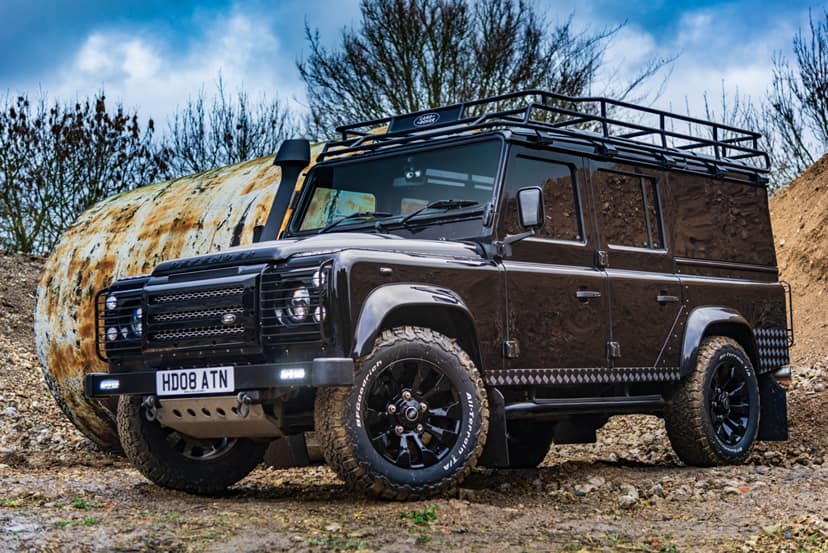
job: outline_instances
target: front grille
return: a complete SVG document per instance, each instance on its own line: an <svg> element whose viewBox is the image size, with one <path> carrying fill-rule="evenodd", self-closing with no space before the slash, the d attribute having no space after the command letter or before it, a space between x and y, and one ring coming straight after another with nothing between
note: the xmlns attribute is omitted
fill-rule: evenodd
<svg viewBox="0 0 828 553"><path fill-rule="evenodd" d="M324 297L327 286L327 277L323 276L320 283L319 275L327 275L327 270L316 267L286 270L270 269L264 272L262 276L260 296L261 316L261 330L263 345L278 347L293 344L319 343L323 340L322 325L327 314L323 315L325 307ZM297 320L291 316L291 302L296 291L301 289L307 290L307 299L299 302L300 306L305 306L308 315L302 320ZM296 308L295 302L293 314Z"/></svg>
<svg viewBox="0 0 828 553"><path fill-rule="evenodd" d="M174 349L207 351L220 348L258 346L256 279L256 274L245 274L210 282L200 281L186 281L147 287L146 292L147 349Z"/></svg>
<svg viewBox="0 0 828 553"><path fill-rule="evenodd" d="M156 303L166 303L186 301L201 299L221 297L236 295L243 293L243 287L235 287L233 288L225 288L213 290L206 290L194 292L186 292L167 294L162 294L155 297L153 301Z"/></svg>
<svg viewBox="0 0 828 553"><path fill-rule="evenodd" d="M242 326L235 326L231 327L196 328L188 330L170 331L164 331L153 333L153 339L157 341L169 341L184 340L198 338L210 338L218 336L234 336L243 334L246 328Z"/></svg>
<svg viewBox="0 0 828 553"><path fill-rule="evenodd" d="M216 309L178 312L172 313L162 313L153 315L152 320L157 322L174 321L206 318L217 315L221 316L225 314L239 314L244 312L244 308L218 308Z"/></svg>

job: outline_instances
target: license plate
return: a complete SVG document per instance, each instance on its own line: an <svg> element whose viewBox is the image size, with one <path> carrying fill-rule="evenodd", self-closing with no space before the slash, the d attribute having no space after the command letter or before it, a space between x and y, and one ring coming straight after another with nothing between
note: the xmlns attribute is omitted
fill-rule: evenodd
<svg viewBox="0 0 828 553"><path fill-rule="evenodd" d="M226 392L234 392L234 367L213 367L209 368L185 369L160 371L156 372L156 394L160 396L221 393Z"/></svg>

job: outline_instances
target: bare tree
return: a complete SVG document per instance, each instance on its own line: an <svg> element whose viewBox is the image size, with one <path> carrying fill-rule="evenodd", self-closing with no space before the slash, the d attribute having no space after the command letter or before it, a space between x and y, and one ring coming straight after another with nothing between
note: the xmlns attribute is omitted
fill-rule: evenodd
<svg viewBox="0 0 828 553"><path fill-rule="evenodd" d="M828 150L828 9L817 19L810 13L808 32L798 31L793 38L794 65L778 53L774 59L773 79L767 102L771 125L779 142L773 152L775 169L786 182L793 179L813 163Z"/></svg>
<svg viewBox="0 0 828 553"><path fill-rule="evenodd" d="M215 96L207 100L203 91L175 114L170 124L165 146L171 157L170 161L173 175L178 176L207 170L259 157L276 152L280 143L296 132L296 125L290 112L278 99L269 100L265 98L253 105L244 91L239 91L234 101L228 98L223 82L219 79Z"/></svg>
<svg viewBox="0 0 828 553"><path fill-rule="evenodd" d="M107 110L105 95L101 93L94 98L76 102L72 105L49 104L43 98L33 106L27 96L4 99L0 113L0 248L30 253L48 253L64 230L83 211L98 201L115 193L165 177L167 168L164 157L152 144L154 125L150 118L145 130L141 129L137 115L125 113L120 104L112 111Z"/></svg>
<svg viewBox="0 0 828 553"><path fill-rule="evenodd" d="M530 88L541 88L574 96L590 91L610 40L620 27L614 27L597 32L575 31L571 19L554 26L522 0L362 0L360 28L344 30L338 47L330 51L321 45L319 35L306 24L306 34L310 49L309 56L297 65L306 87L310 111L309 128L318 136L330 136L335 126L348 122L366 120ZM639 74L612 93L620 99L628 95L671 60L652 60Z"/></svg>

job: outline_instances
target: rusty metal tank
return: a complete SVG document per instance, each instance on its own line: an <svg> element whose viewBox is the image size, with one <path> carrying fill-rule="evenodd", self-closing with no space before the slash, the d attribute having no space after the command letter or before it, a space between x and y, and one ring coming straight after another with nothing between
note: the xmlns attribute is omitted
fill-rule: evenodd
<svg viewBox="0 0 828 553"><path fill-rule="evenodd" d="M97 357L95 339L95 293L116 279L150 272L155 265L165 260L213 252L252 242L254 227L264 224L279 185L281 171L270 156L263 158L147 186L119 194L102 201L83 213L65 233L47 261L37 292L35 316L35 341L44 377L58 405L83 434L100 446L109 449L119 449L114 404L87 399L84 394L83 379L88 372L107 371L107 365ZM316 145L311 152L313 160L323 145ZM299 178L297 188L301 186L305 172Z"/></svg>

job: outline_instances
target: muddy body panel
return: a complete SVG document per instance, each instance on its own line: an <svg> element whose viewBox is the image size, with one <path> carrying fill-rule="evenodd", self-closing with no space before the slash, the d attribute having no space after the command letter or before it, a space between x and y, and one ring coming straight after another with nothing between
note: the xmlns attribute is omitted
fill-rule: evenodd
<svg viewBox="0 0 828 553"><path fill-rule="evenodd" d="M47 383L60 407L86 436L105 448L118 448L118 441L114 423L114 404L89 399L84 396L83 379L89 373L108 369L95 352L95 294L119 278L148 273L161 262L177 258L223 251L233 246L252 242L253 228L265 222L278 186L280 172L269 157L136 189L105 200L81 215L65 233L47 262L38 288L35 325L37 351Z"/></svg>

